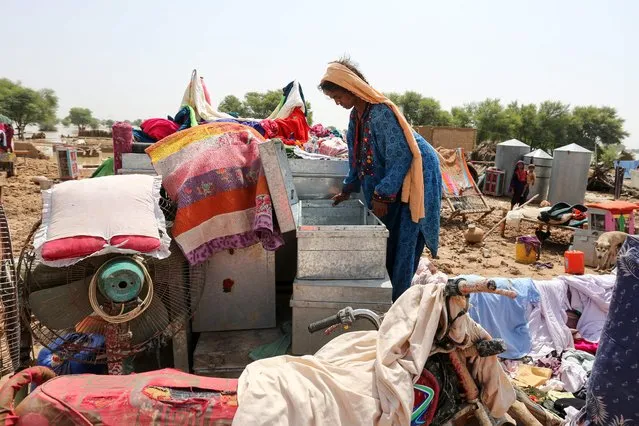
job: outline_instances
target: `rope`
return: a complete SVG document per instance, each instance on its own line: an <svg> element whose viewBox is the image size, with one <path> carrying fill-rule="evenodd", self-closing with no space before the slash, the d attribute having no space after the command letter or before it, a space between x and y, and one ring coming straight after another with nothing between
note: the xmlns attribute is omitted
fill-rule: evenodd
<svg viewBox="0 0 639 426"><path fill-rule="evenodd" d="M149 306L154 294L154 286L150 275L144 264L136 257L131 257L131 259L141 267L144 272L145 280L148 289L144 300L132 310L126 313L123 313L125 304L123 303L120 313L116 315L110 315L103 310L97 299L97 281L102 269L106 266L108 262L104 263L93 276L89 285L89 299L91 306L96 314L108 323L115 324L121 324L131 321L143 313Z"/></svg>

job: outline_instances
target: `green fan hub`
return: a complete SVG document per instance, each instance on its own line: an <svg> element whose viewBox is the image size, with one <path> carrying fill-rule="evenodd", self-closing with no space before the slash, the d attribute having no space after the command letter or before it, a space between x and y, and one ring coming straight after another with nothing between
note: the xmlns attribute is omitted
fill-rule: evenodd
<svg viewBox="0 0 639 426"><path fill-rule="evenodd" d="M100 293L105 297L117 303L124 303L135 299L139 294L143 285L145 277L143 268L136 262L130 259L117 258L107 262L99 273L97 284Z"/></svg>

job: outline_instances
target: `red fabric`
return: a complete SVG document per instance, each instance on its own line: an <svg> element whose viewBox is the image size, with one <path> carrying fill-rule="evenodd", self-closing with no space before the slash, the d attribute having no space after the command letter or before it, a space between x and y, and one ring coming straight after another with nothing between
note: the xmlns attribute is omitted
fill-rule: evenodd
<svg viewBox="0 0 639 426"><path fill-rule="evenodd" d="M154 118L143 121L141 125L141 129L147 134L158 141L178 131L179 125L176 123L166 119Z"/></svg>
<svg viewBox="0 0 639 426"><path fill-rule="evenodd" d="M25 418L35 412L47 418L50 425L76 425L99 424L107 426L136 425L143 426L159 424L185 425L216 424L232 420L237 409L237 379L222 379L197 376L170 369L122 376L104 376L87 374L60 376L45 383L28 395L15 411L18 416L20 425L27 425ZM208 395L194 395L187 398L172 394L170 389L185 391L194 390L213 393Z"/></svg>
<svg viewBox="0 0 639 426"><path fill-rule="evenodd" d="M265 130L265 135L267 138L280 137L286 145L295 145L297 141L303 143L308 141L310 128L301 107L296 107L288 118L271 120L264 120L260 123Z"/></svg>
<svg viewBox="0 0 639 426"><path fill-rule="evenodd" d="M47 261L54 261L58 260L85 257L89 256L101 250L105 246L106 242L103 238L99 237L83 236L76 236L49 241L42 245L42 258ZM151 237L141 236L117 236L110 239L111 246L120 246L121 248L133 250L142 253L147 253L158 249L161 243L159 239Z"/></svg>
<svg viewBox="0 0 639 426"><path fill-rule="evenodd" d="M587 352L591 354L596 355L596 354L598 347L598 343L591 342L586 340L582 338L576 338L575 340L574 338L574 343L575 349Z"/></svg>
<svg viewBox="0 0 639 426"><path fill-rule="evenodd" d="M211 101L209 93L205 84L204 79L203 77L200 77L203 90L206 102L210 105L211 105Z"/></svg>

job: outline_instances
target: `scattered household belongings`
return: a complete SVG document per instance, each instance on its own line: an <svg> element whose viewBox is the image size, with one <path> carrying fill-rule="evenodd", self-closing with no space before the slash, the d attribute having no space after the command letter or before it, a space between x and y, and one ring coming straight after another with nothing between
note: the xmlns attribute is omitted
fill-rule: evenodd
<svg viewBox="0 0 639 426"><path fill-rule="evenodd" d="M585 271L584 253L580 251L573 250L569 250L564 253L565 265L565 273L575 275L583 275Z"/></svg>
<svg viewBox="0 0 639 426"><path fill-rule="evenodd" d="M64 146L57 146L55 150L55 155L57 160L60 179L63 180L74 180L78 178L79 174L79 170L77 160L77 151L75 147L63 145Z"/></svg>
<svg viewBox="0 0 639 426"><path fill-rule="evenodd" d="M461 215L465 222L468 214L482 214L478 220L480 220L492 212L494 208L489 206L478 187L473 178L468 167L463 149L459 148L455 150L451 150L438 148L443 185L443 196L452 212L448 220L449 222L456 217Z"/></svg>
<svg viewBox="0 0 639 426"><path fill-rule="evenodd" d="M515 247L515 256L517 263L530 264L534 263L539 260L541 251L541 244L538 238L534 236L527 235L523 236L517 237Z"/></svg>
<svg viewBox="0 0 639 426"><path fill-rule="evenodd" d="M486 169L484 182L483 187L483 192L484 194L498 197L503 195L504 191L505 171L495 168L491 167Z"/></svg>
<svg viewBox="0 0 639 426"><path fill-rule="evenodd" d="M550 207L551 205L551 203L545 199L540 202L540 206L541 208L546 207Z"/></svg>
<svg viewBox="0 0 639 426"><path fill-rule="evenodd" d="M598 203L591 203L587 204L587 227L575 230L575 236L573 246L575 250L583 251L585 256L585 264L591 267L595 267L599 264L595 249L596 242L602 233L616 231L623 232L631 235L635 235L635 213L639 208L637 204L625 201L618 200L616 201L606 201Z"/></svg>
<svg viewBox="0 0 639 426"><path fill-rule="evenodd" d="M507 219L509 211L495 226L485 233L483 238L482 241L492 232L496 229L501 226L502 228L502 234L501 232L502 237L504 236L505 228L505 223ZM520 206L515 206L513 210L510 212L514 211L518 210L524 207L530 203L537 198L537 194L533 196L527 201Z"/></svg>
<svg viewBox="0 0 639 426"><path fill-rule="evenodd" d="M468 243L473 244L480 243L482 240L485 232L474 224L469 224L467 229L464 233L464 238Z"/></svg>

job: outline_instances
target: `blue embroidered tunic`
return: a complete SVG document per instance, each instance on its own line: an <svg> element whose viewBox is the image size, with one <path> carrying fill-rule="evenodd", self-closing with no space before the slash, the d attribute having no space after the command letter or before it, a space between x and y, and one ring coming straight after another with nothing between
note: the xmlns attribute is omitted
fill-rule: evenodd
<svg viewBox="0 0 639 426"><path fill-rule="evenodd" d="M344 182L343 192L348 193L363 191L365 199L370 209L374 199L388 204L388 214L381 219L389 230L387 257L387 267L393 287L393 299L394 301L409 287L416 270L425 245L434 257L438 253L442 182L438 156L435 150L418 134L414 133L422 156L424 183L425 217L418 223L412 222L409 205L401 202L401 193L403 182L412 162L412 155L402 129L395 115L389 107L383 104L368 105L360 120L354 108L351 113L347 138L349 151L350 171Z"/></svg>

